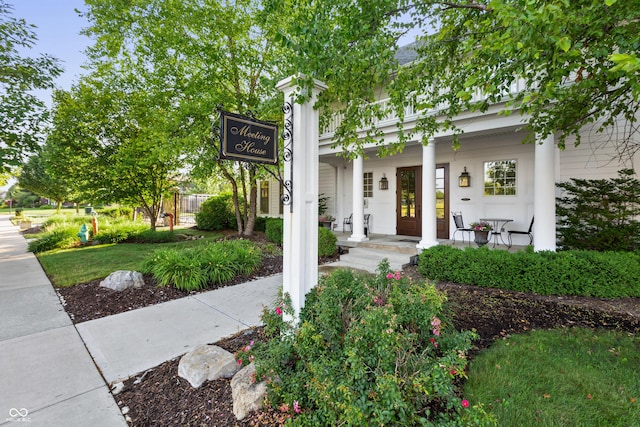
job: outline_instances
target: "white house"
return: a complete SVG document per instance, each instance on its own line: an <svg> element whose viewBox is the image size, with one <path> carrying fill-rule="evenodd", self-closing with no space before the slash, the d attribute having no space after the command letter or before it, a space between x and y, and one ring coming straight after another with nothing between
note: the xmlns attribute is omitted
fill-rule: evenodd
<svg viewBox="0 0 640 427"><path fill-rule="evenodd" d="M465 131L460 138L461 146L456 152L452 147L452 134L436 134L425 147L417 141L409 142L401 154L378 159L374 145L365 150L366 156L350 161L340 156L341 149L331 148L335 124L319 133L319 193L328 196L328 213L336 217L337 230L342 230L343 219L354 213L353 229L349 241L367 241L362 224L363 214L370 214L369 232L377 234L415 236L420 238L419 249L436 245L440 239L451 239L456 228L452 218L452 212L461 211L466 225L481 218L501 218L513 220L505 225L505 229L526 230L534 216L534 249L539 250L556 250L555 183L573 178L612 178L623 168L633 168L640 158L621 160L615 151L615 140L618 129L612 127L610 133L596 133L592 128L584 128L581 145L575 148L569 140L564 151L559 150L553 137L531 144L522 144L526 134L526 118L516 113L509 116L498 115L501 106L496 104L485 113L465 113L456 118L456 125ZM279 184L263 182L260 189L259 214L274 216L282 213ZM396 140L396 116L375 123L385 134L385 141ZM410 129L418 116L408 107L403 126ZM468 187L460 186L459 177L466 171L471 179ZM530 243L527 236L515 235L513 243L524 245Z"/></svg>

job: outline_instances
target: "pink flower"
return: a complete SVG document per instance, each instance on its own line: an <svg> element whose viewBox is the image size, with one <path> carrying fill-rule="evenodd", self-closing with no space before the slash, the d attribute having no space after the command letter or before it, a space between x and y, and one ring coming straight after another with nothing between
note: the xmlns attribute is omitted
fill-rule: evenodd
<svg viewBox="0 0 640 427"><path fill-rule="evenodd" d="M390 272L386 275L387 280L388 279L390 279L394 278L394 274Z"/></svg>
<svg viewBox="0 0 640 427"><path fill-rule="evenodd" d="M277 315L282 315L283 312L281 308L279 307L277 307L275 311Z"/></svg>
<svg viewBox="0 0 640 427"><path fill-rule="evenodd" d="M243 362L242 359L238 359L237 362L239 365L242 365Z"/></svg>
<svg viewBox="0 0 640 427"><path fill-rule="evenodd" d="M401 272L399 271L398 270L395 274L395 278L396 280L400 280L401 278Z"/></svg>
<svg viewBox="0 0 640 427"><path fill-rule="evenodd" d="M455 376L457 372L455 371L457 370L452 370L450 371L451 375L454 375Z"/></svg>
<svg viewBox="0 0 640 427"><path fill-rule="evenodd" d="M434 345L435 348L438 348L438 344L434 338L430 338L430 342Z"/></svg>
<svg viewBox="0 0 640 427"><path fill-rule="evenodd" d="M461 403L464 408L468 408L469 407L469 403L468 400L464 399Z"/></svg>
<svg viewBox="0 0 640 427"><path fill-rule="evenodd" d="M433 326L433 330L432 331L434 335L439 336L440 334L441 320L438 318L434 316L432 319L431 324Z"/></svg>
<svg viewBox="0 0 640 427"><path fill-rule="evenodd" d="M253 347L254 343L254 340L252 340L251 342L250 340L249 346Z"/></svg>
<svg viewBox="0 0 640 427"><path fill-rule="evenodd" d="M300 413L301 411L298 401L296 399L293 404L293 408L295 413Z"/></svg>

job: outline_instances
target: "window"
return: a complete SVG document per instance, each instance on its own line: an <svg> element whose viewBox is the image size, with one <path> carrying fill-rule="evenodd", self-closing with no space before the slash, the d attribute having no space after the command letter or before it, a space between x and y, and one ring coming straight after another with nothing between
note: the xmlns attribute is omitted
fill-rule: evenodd
<svg viewBox="0 0 640 427"><path fill-rule="evenodd" d="M365 172L364 175L364 197L373 197L373 173L371 172Z"/></svg>
<svg viewBox="0 0 640 427"><path fill-rule="evenodd" d="M504 160L500 161L490 161L484 163L484 194L487 196L515 196L517 188L516 160Z"/></svg>
<svg viewBox="0 0 640 427"><path fill-rule="evenodd" d="M269 213L269 181L261 181L260 186L260 213L265 214Z"/></svg>

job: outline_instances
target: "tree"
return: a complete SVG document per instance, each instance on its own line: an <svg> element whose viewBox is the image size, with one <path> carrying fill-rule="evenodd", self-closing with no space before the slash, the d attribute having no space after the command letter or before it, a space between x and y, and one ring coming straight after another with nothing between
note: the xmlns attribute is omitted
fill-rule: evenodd
<svg viewBox="0 0 640 427"><path fill-rule="evenodd" d="M526 117L532 139L558 133L560 148L573 135L580 144L580 128L592 124L601 132L621 117L630 122L619 141L621 154L631 155L639 149L637 124L640 95L637 36L640 32L640 5L637 0L486 0L426 1L392 0L351 0L301 1L268 0L267 9L290 17L281 36L283 43L298 52L293 58L297 69L306 74L306 85L314 78L324 80L330 88L321 94L320 107L343 113L344 119L336 135L338 143L359 153L364 143L383 143L382 137L371 124L371 119L388 113L382 106L369 104L384 90L391 100L390 107L400 118L404 117L404 108L412 104L421 115L415 129L404 130L400 123L400 143L386 147L383 151L400 150L411 135L418 135L424 143L438 131L453 130L455 145L461 131L452 120L463 111L487 111L491 105L501 104L501 114L519 113ZM398 39L411 29L421 32L412 48L415 56L410 64L401 66L395 56ZM369 129L366 140L357 140L357 128ZM521 91L511 95L511 86L521 84ZM424 114L435 107L439 108L439 115Z"/></svg>
<svg viewBox="0 0 640 427"><path fill-rule="evenodd" d="M184 164L184 154L189 148L191 138L185 130L187 125L174 122L177 117L167 114L173 103L171 96L161 96L165 89L158 81L111 70L105 68L98 73L84 77L70 92L58 91L55 98L53 125L50 141L71 168L66 171L77 183L80 192L86 200L126 203L142 207L150 220L153 230L161 211L163 198L175 184L173 179Z"/></svg>
<svg viewBox="0 0 640 427"><path fill-rule="evenodd" d="M32 49L37 40L32 26L27 24L23 19L17 19L12 16L12 6L3 0L0 0L0 160L0 173L6 173L22 163L25 155L36 151L46 117L45 105L31 91L38 89L45 89L53 87L53 80L62 72L58 60L48 55L42 55L34 58L21 56L19 49Z"/></svg>
<svg viewBox="0 0 640 427"><path fill-rule="evenodd" d="M50 152L45 148L42 152L29 158L27 162L23 167L19 176L19 185L23 188L50 199L54 200L57 204L57 212L59 213L61 208L62 202L66 199L70 192L64 177L56 177L52 172L50 163L51 159Z"/></svg>
<svg viewBox="0 0 640 427"><path fill-rule="evenodd" d="M212 130L217 120L217 108L221 106L228 110L241 113L250 111L258 117L267 120L280 120L282 97L275 89L275 83L286 74L287 64L283 49L274 43L276 26L280 17L265 13L258 0L246 0L237 2L186 0L178 2L167 0L140 0L127 3L126 8L122 3L88 0L87 18L91 24L86 33L96 38L96 44L89 50L94 69L114 68L120 73L125 66L130 69L131 76L154 75L172 95L172 105L168 105L165 111L168 122L188 126L188 135L197 140L187 158L193 166L192 174L203 179L212 174L222 175L229 183L233 191L239 234L252 235L256 214L256 179L264 172L252 165L219 160ZM154 100L150 97L148 106L154 105Z"/></svg>

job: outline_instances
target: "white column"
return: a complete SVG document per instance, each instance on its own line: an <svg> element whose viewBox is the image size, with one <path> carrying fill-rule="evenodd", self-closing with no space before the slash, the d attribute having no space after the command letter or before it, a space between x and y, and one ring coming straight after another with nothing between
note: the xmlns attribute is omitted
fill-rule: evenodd
<svg viewBox="0 0 640 427"><path fill-rule="evenodd" d="M346 166L338 165L336 168L336 219L337 227L343 232L345 232L344 228L344 218L348 217L350 213L350 206L348 209L345 205L344 201L345 187L344 183L345 179L345 172Z"/></svg>
<svg viewBox="0 0 640 427"><path fill-rule="evenodd" d="M435 140L428 140L428 145L423 145L422 154L422 222L421 226L422 230L422 239L416 246L419 250L438 245L437 236L436 197L436 169Z"/></svg>
<svg viewBox="0 0 640 427"><path fill-rule="evenodd" d="M293 102L300 88L295 85L293 76L279 82L275 88L284 92L285 102L292 102L293 116L293 154L292 167L289 172L290 164L285 162L285 178L289 174L292 182L292 210L286 205L284 211L283 269L283 291L291 297L295 318L284 320L295 321L304 305L306 294L317 284L318 272L318 186L319 164L318 150L319 142L319 113L313 107L320 92L327 88L323 83L316 81L311 93L311 97L304 105Z"/></svg>
<svg viewBox="0 0 640 427"><path fill-rule="evenodd" d="M353 161L353 207L352 230L352 234L348 239L348 241L360 242L369 240L367 236L364 233L364 181L363 177L364 167L364 161L362 156L358 156Z"/></svg>
<svg viewBox="0 0 640 427"><path fill-rule="evenodd" d="M556 251L556 211L555 207L556 183L556 149L554 136L550 135L542 141L536 139L535 150L534 189L534 213L535 219L533 231L534 238L533 243L535 251L541 251L545 250Z"/></svg>

